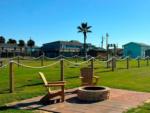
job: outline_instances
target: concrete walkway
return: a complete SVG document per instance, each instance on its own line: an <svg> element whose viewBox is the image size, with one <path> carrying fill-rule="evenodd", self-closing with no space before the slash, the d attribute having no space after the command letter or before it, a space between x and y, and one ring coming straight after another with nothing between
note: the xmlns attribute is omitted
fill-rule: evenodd
<svg viewBox="0 0 150 113"><path fill-rule="evenodd" d="M111 89L110 94L110 99L104 101L92 103L85 103L81 102L77 99L77 95L71 93L71 90L67 90L66 95L66 101L62 103L58 103L46 105L40 105L38 101L40 100L41 96L30 99L25 100L17 103L11 103L11 106L14 106L20 109L33 109L45 111L53 113L121 113L129 109L137 106L143 104L143 102L148 100L149 98L150 100L150 93L138 92L125 90L115 89Z"/></svg>

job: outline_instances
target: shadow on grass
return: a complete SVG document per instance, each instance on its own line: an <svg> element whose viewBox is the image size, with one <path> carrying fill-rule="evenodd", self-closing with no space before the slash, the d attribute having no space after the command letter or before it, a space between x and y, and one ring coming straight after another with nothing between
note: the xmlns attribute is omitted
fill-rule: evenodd
<svg viewBox="0 0 150 113"><path fill-rule="evenodd" d="M20 89L24 87L36 86L44 84L42 83L35 83L33 84L28 84L20 86L15 86L15 88L19 90ZM0 93L0 94L4 94L9 93L9 89L3 89L5 90L1 90Z"/></svg>
<svg viewBox="0 0 150 113"><path fill-rule="evenodd" d="M14 107L10 106L11 107L5 106L0 106L0 111L4 111L12 109L16 109Z"/></svg>
<svg viewBox="0 0 150 113"><path fill-rule="evenodd" d="M124 68L122 67L118 68L115 69L120 70L127 69L125 66Z"/></svg>
<svg viewBox="0 0 150 113"><path fill-rule="evenodd" d="M112 70L105 70L96 72L94 73L103 73L108 72L112 72Z"/></svg>
<svg viewBox="0 0 150 113"><path fill-rule="evenodd" d="M9 93L9 89L4 89L0 91L0 94L4 94Z"/></svg>
<svg viewBox="0 0 150 113"><path fill-rule="evenodd" d="M20 88L25 87L36 86L44 84L42 83L35 83L33 84L28 84L16 87L14 88Z"/></svg>
<svg viewBox="0 0 150 113"><path fill-rule="evenodd" d="M73 76L69 77L65 77L65 79L70 79L79 78L79 76Z"/></svg>
<svg viewBox="0 0 150 113"><path fill-rule="evenodd" d="M14 105L6 106L0 106L0 111L3 112L7 112L7 110L41 110L45 111L45 109L43 107L49 106L51 104L55 104L60 103L60 98L59 100L58 98L56 103L56 99L54 100L52 100L47 103L44 103L44 104L40 102L38 101L40 100L34 100L31 102L26 102L18 103ZM46 111L54 113L59 113L61 112L54 111L50 109L47 110L46 108Z"/></svg>
<svg viewBox="0 0 150 113"><path fill-rule="evenodd" d="M27 109L31 108L32 110L32 107L29 106L34 106L33 108L34 109L36 109L44 106L38 102L40 101L35 101L33 102L23 103L19 103L14 105L6 106L6 105L4 106L0 106L0 111L3 111L11 109L23 109L21 108L26 109ZM35 106L33 105L37 105ZM28 107L29 107L30 108L28 108Z"/></svg>

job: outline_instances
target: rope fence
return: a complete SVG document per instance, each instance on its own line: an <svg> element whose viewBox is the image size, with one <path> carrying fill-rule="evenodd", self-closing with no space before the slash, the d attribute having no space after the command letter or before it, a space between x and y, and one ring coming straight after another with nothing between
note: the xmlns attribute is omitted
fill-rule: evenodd
<svg viewBox="0 0 150 113"><path fill-rule="evenodd" d="M121 59L116 57L112 57L105 61L101 60L100 60L96 57L87 56L90 58L85 61L79 63L78 61L77 63L77 59L74 63L72 60L67 60L70 58L84 58L86 57L81 57L77 55L70 57L65 57L62 55L59 56L54 58L50 58L43 55L40 56L36 58L34 57L30 59L28 58L23 58L22 56L18 56L11 58L5 62L7 63L5 64L3 64L4 59L2 60L0 60L0 68L2 68L8 66L9 62L11 61L19 66L21 66L31 68L42 68L51 66L51 64L47 65L44 66L44 60L46 59L55 60L59 60L55 62L59 62L62 58L63 59L67 62L74 65L81 65L85 63L87 63L92 59L94 59L94 62L98 62L100 63L107 64L107 67L109 67L108 65L112 62L113 58L115 59L115 63L119 61L127 61L127 63L129 63L130 60L136 60L138 64L138 67L140 67L140 60L147 60L147 66L149 65L149 61L150 57L141 58L139 57L132 59L129 57L128 56ZM20 63L20 61L21 59L29 61L40 60L41 62L41 66L37 67L29 66L22 63ZM16 60L18 61L13 61ZM130 64L126 64L128 65Z"/></svg>
<svg viewBox="0 0 150 113"><path fill-rule="evenodd" d="M64 73L63 75L64 69L64 61L70 64L77 65L81 65L91 62L91 68L95 69L94 68L94 61L95 63L98 62L100 64L104 63L107 64L107 68L111 68L113 72L114 70L115 72L117 66L116 66L118 61L126 61L126 69L129 69L130 65L130 60L131 58L130 57L126 57L122 59L119 58L119 59L116 57L112 57L106 61L101 61L95 57L87 56L90 58L85 61L81 62L74 62L70 60L69 60L66 58L62 58L62 56L56 57L54 58L58 59L56 58L61 58L52 63L46 65L45 66L43 62L45 57L43 54L42 56L35 58L32 59L41 59L41 66L34 66L26 65L22 63L20 63L19 58L22 58L19 56L9 59L7 63L0 66L0 69L7 67L9 67L9 77L10 91L11 93L14 92L14 64L15 64L22 67L26 68L37 69L41 69L51 67L55 65L60 63L61 71L61 75L60 73L62 80L64 77ZM136 57L138 58L132 59L133 60L137 61L137 67L141 67L141 65L140 60L144 60L146 61L146 65L149 66L149 60L150 58L148 57L143 58L145 59L141 59L140 57ZM78 56L74 56L75 59ZM17 59L17 61L14 60Z"/></svg>

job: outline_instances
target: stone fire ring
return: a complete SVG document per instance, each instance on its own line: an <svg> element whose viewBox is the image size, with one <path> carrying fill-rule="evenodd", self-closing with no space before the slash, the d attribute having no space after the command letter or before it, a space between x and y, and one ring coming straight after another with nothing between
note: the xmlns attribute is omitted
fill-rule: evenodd
<svg viewBox="0 0 150 113"><path fill-rule="evenodd" d="M110 90L108 87L100 86L85 86L83 87L79 87L78 89L77 96L78 94L78 99L82 101L93 102L105 100L109 98Z"/></svg>

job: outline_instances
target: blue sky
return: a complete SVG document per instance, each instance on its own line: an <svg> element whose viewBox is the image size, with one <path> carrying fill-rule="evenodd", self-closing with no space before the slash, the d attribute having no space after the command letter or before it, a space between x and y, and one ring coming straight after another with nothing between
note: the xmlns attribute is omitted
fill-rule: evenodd
<svg viewBox="0 0 150 113"><path fill-rule="evenodd" d="M150 0L0 0L0 35L6 36L6 39L10 38L14 38L17 40L22 39L26 41L31 37L37 43L35 44L40 46L45 43L57 40L78 40L83 42L83 35L77 32L77 26L81 24L81 22L88 22L88 24L92 26L92 33L88 34L87 42L91 43L95 45L100 46L101 39L102 35L105 35L107 31L110 35L109 39L109 43L117 43L121 47L122 45L131 41L140 42L150 44L150 11Z"/></svg>

